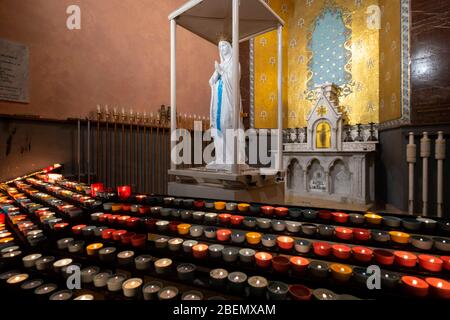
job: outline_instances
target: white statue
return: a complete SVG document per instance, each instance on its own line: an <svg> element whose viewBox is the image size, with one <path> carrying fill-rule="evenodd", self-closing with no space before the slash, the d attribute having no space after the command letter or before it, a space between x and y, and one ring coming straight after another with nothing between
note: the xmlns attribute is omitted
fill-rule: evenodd
<svg viewBox="0 0 450 320"><path fill-rule="evenodd" d="M232 80L233 76L232 59L232 45L226 41L220 41L218 46L220 54L220 65L216 60L214 73L209 81L211 88L210 122L211 128L211 135L214 140L215 152L215 160L207 165L207 169L222 170L230 170L233 161L234 149L234 140L229 132L227 140L227 130L235 129L233 119L234 115L233 98L233 89ZM245 164L245 141L243 135L240 134L238 148L238 164ZM242 118L240 121L240 129L243 128ZM239 114L241 113L242 105L240 101L240 110Z"/></svg>

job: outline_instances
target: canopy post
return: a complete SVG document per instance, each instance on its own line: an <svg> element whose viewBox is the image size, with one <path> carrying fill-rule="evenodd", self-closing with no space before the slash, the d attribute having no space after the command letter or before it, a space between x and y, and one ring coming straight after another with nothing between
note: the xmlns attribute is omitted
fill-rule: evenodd
<svg viewBox="0 0 450 320"><path fill-rule="evenodd" d="M282 98L283 98L282 94L283 90L282 86L283 74L283 57L282 46L283 26L279 23L278 30L278 36L277 40L278 52L278 77L277 81L278 97L278 125L277 132L278 146L276 164L276 171L282 171L283 149L283 103Z"/></svg>
<svg viewBox="0 0 450 320"><path fill-rule="evenodd" d="M170 19L170 30L171 44L170 53L171 75L170 79L171 83L171 119L170 123L171 127L170 135L171 133L170 144L171 148L170 155L175 150L176 144L175 136L174 134L177 129L177 111L176 90L177 92L176 83L176 28L177 24L175 19ZM176 170L176 166L175 159L171 159L171 163L170 166L171 170Z"/></svg>
<svg viewBox="0 0 450 320"><path fill-rule="evenodd" d="M233 94L234 116L234 129L236 130L240 129L240 79L239 56L239 10L240 0L233 0L232 5L232 37L233 57L232 59L233 77L232 81L233 85ZM239 174L240 170L238 161L239 141L239 134L234 134L234 147L232 169L232 174Z"/></svg>

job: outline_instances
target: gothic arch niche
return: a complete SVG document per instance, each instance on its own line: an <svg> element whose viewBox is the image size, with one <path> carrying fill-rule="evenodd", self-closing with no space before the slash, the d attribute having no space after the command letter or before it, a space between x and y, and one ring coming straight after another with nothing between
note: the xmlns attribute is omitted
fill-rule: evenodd
<svg viewBox="0 0 450 320"><path fill-rule="evenodd" d="M330 172L331 182L331 193L339 195L350 195L351 191L351 174L344 162L341 160L336 160L331 168Z"/></svg>
<svg viewBox="0 0 450 320"><path fill-rule="evenodd" d="M316 134L316 140L315 144L317 149L330 149L332 145L332 139L331 141L332 132L332 128L329 122L325 120L322 120L317 123L315 130Z"/></svg>
<svg viewBox="0 0 450 320"><path fill-rule="evenodd" d="M304 178L303 171L298 160L297 159L293 159L290 163L288 167L287 184L288 190L303 190L304 188L303 189Z"/></svg>
<svg viewBox="0 0 450 320"><path fill-rule="evenodd" d="M310 164L307 175L308 179L308 187L309 191L314 192L327 192L328 188L327 187L327 180L325 171L318 159L314 159Z"/></svg>

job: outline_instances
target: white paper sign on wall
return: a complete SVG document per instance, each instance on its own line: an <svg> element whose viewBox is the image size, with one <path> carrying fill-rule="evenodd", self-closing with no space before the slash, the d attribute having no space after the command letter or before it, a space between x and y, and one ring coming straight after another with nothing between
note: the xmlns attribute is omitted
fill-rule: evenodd
<svg viewBox="0 0 450 320"><path fill-rule="evenodd" d="M29 51L28 47L22 44L11 42L0 38L0 100L27 103L29 102Z"/></svg>

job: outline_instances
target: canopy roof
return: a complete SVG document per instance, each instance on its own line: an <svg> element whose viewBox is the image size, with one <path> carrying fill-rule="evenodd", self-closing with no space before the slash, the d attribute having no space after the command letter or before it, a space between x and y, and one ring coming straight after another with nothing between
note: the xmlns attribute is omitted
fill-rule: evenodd
<svg viewBox="0 0 450 320"><path fill-rule="evenodd" d="M215 44L219 42L224 35L231 41L232 29L232 0L191 0L169 15L169 20L175 19L177 24L197 35ZM280 24L284 26L284 21L262 0L240 0L239 15L239 40L242 42L256 36L276 29Z"/></svg>

